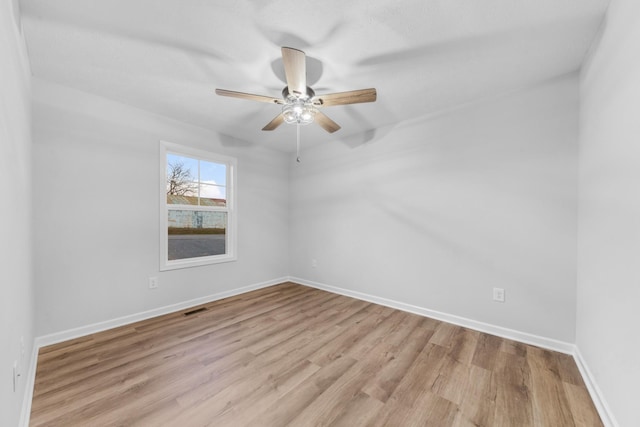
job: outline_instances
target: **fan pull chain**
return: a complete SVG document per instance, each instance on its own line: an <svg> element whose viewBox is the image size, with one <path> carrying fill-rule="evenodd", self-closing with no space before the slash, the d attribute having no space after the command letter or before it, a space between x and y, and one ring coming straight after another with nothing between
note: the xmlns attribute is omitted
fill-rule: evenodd
<svg viewBox="0 0 640 427"><path fill-rule="evenodd" d="M297 149L296 153L297 155L296 160L299 164L301 162L300 155L300 125L298 122L296 126L297 130Z"/></svg>

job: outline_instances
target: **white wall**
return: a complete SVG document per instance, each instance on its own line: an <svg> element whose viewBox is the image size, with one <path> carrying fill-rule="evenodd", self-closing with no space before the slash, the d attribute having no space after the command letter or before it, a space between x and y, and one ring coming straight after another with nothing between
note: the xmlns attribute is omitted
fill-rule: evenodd
<svg viewBox="0 0 640 427"><path fill-rule="evenodd" d="M33 338L32 256L31 203L31 138L30 73L26 52L17 16L17 2L1 1L0 6L0 181L2 188L0 198L0 424L10 426L18 425L25 388L26 373L29 367ZM19 380L17 390L13 392L13 364L16 360L21 364L22 376ZM20 342L22 336L25 345L23 357Z"/></svg>
<svg viewBox="0 0 640 427"><path fill-rule="evenodd" d="M356 138L315 147L303 153L303 162L292 169L291 188L291 272L294 277L388 299L570 343L574 341L575 301L578 76L571 75L504 97L435 116L362 135L363 144ZM506 288L506 304L492 302L492 287ZM311 266L311 259L317 260L317 268Z"/></svg>
<svg viewBox="0 0 640 427"><path fill-rule="evenodd" d="M579 160L579 199L577 345L595 380L620 426L640 426L640 415L638 411L640 371L640 254L640 3L636 0L613 0L603 25L603 32L595 44L581 75L581 106Z"/></svg>
<svg viewBox="0 0 640 427"><path fill-rule="evenodd" d="M234 141L209 131L166 119L102 98L36 80L34 84L34 197L36 301L38 310L36 318L37 334L44 335L130 315L286 276L288 271L288 156L239 141ZM238 157L238 261L159 273L159 139ZM148 290L149 276L159 276L159 289Z"/></svg>

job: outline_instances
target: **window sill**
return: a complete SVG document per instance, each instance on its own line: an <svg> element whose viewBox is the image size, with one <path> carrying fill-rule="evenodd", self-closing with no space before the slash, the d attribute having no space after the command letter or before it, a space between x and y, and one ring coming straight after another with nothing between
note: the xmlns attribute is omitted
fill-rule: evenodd
<svg viewBox="0 0 640 427"><path fill-rule="evenodd" d="M237 261L237 256L225 255L226 256L203 257L196 259L192 258L181 260L165 261L161 262L160 271L166 271L186 268L204 266Z"/></svg>

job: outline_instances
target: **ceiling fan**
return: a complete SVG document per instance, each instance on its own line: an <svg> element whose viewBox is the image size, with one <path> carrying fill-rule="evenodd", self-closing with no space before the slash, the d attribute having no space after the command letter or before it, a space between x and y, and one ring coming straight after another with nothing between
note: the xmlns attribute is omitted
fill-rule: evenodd
<svg viewBox="0 0 640 427"><path fill-rule="evenodd" d="M339 125L323 113L319 108L342 105L371 102L376 101L377 93L375 88L366 89L320 95L316 95L312 88L307 86L306 69L306 57L303 51L288 47L281 48L287 86L282 91L282 99L266 96L220 89L216 89L216 94L219 95L281 105L283 111L278 115L261 130L270 132L280 126L283 122L298 125L298 146L299 144L299 126L309 124L315 121L319 125L327 132L332 133L340 129Z"/></svg>

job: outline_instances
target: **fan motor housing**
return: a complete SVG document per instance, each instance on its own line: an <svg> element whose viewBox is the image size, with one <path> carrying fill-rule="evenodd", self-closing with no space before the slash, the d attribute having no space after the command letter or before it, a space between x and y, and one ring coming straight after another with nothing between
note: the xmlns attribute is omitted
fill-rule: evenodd
<svg viewBox="0 0 640 427"><path fill-rule="evenodd" d="M282 95L285 100L290 99L288 98L294 99L298 99L307 100L313 98L315 95L315 93L312 88L311 88L307 86L306 89L306 94L298 96L295 94L291 94L289 91L288 86L285 86L283 90L282 91Z"/></svg>

